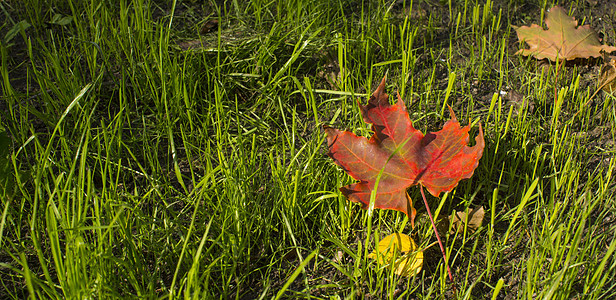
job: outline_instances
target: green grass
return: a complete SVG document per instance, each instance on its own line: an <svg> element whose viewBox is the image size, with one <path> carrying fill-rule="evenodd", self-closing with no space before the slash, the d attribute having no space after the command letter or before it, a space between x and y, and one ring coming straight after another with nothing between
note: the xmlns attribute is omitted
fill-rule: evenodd
<svg viewBox="0 0 616 300"><path fill-rule="evenodd" d="M511 26L537 22L554 1L316 1L122 1L1 1L0 49L2 85L0 151L0 297L9 299L38 298L191 298L256 299L283 298L378 299L489 298L606 299L616 294L615 167L616 107L613 96L601 92L589 106L582 106L594 91L600 65L596 60L561 67L555 83L556 66L513 55L519 46ZM409 189L419 214L414 230L403 213L392 211L367 211L346 200L337 189L354 181L329 159L321 126L328 124L364 135L370 134L360 115L357 100L363 103L386 73L390 96L399 91L417 128L424 132L437 130L449 117L446 106L451 105L462 123L472 123L471 137L475 136L480 121L486 134L485 152L473 177L439 199L429 196L432 212L441 217L481 205L487 210L482 227L474 233L442 234L458 290L451 286L418 189ZM423 271L415 277L399 277L366 258L380 238L396 231L412 235L425 254ZM605 34L603 41L614 44L616 33L612 23L599 21L600 14L581 1L565 7ZM213 18L220 22L211 32L198 33ZM182 50L183 43L201 39L198 49Z"/></svg>

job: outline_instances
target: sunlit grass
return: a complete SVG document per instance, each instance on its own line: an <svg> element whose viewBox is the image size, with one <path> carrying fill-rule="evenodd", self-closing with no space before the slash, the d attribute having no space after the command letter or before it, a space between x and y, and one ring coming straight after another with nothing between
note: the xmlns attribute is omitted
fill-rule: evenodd
<svg viewBox="0 0 616 300"><path fill-rule="evenodd" d="M10 149L0 163L2 174L0 233L0 298L37 298L323 298L422 299L445 298L506 298L602 299L614 296L615 262L614 144L616 113L613 96L600 93L590 105L583 105L594 92L599 66L597 62L561 67L555 83L556 66L513 55L518 43L511 28L511 19L536 21L551 2L527 1L538 11L521 10L516 1L405 1L401 2L305 1L196 2L122 1L117 3L104 2L27 0L0 3L5 19L2 37L20 22L31 26L0 42L2 92L0 145L6 141ZM400 92L415 126L424 132L437 130L449 117L446 106L452 106L460 122L472 124L471 136L475 136L480 121L486 134L485 152L473 177L439 199L429 196L432 212L441 218L482 204L487 212L481 228L452 235L442 233L457 288L451 285L417 188L409 190L419 214L414 230L403 213L391 211L366 211L345 199L337 189L354 181L328 159L322 125L329 124L368 136L369 128L361 119L357 100L363 103L386 73L389 95ZM423 271L415 277L399 277L366 257L381 238L396 231L411 235L426 255ZM215 18L220 26L200 35L201 25ZM615 43L614 28L606 28L604 42ZM199 40L197 49L183 50L181 42ZM585 10L575 16L588 16L594 12Z"/></svg>

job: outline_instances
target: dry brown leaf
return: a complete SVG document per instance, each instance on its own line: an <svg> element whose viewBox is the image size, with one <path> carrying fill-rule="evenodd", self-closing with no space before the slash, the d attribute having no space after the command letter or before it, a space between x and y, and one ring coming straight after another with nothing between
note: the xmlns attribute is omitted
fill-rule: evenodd
<svg viewBox="0 0 616 300"><path fill-rule="evenodd" d="M599 89L603 89L605 92L612 93L616 90L616 57L612 56L607 56L609 57L604 58L604 64L601 69L601 72L599 80Z"/></svg>
<svg viewBox="0 0 616 300"><path fill-rule="evenodd" d="M200 32L201 34L205 34L213 31L218 29L219 25L219 23L218 19L211 19L207 21L201 26Z"/></svg>
<svg viewBox="0 0 616 300"><path fill-rule="evenodd" d="M462 233L465 229L465 223L466 225L466 229L470 233L474 232L480 227L481 227L485 212L483 206L481 206L476 208L468 210L468 219L467 217L467 213L463 211L457 212L452 216L448 216L447 222L442 222L439 227L441 231L445 231L449 230L449 234L454 234L457 232Z"/></svg>
<svg viewBox="0 0 616 300"><path fill-rule="evenodd" d="M178 46L183 50L191 50L200 49L204 47L204 45L202 41L198 40L189 40L187 41L182 41L178 43Z"/></svg>
<svg viewBox="0 0 616 300"><path fill-rule="evenodd" d="M596 90L586 101L576 113L575 113L571 119L572 121L582 110L582 108L589 104L594 97L602 90L608 93L613 94L614 91L616 91L616 56L604 55L604 64L601 69L601 73L599 77L598 86Z"/></svg>
<svg viewBox="0 0 616 300"><path fill-rule="evenodd" d="M519 40L525 42L529 45L529 49L520 49L515 53L527 56L533 56L538 59L548 59L554 61L558 59L563 60L572 60L578 58L600 57L603 51L609 53L616 50L616 47L601 44L597 35L588 25L579 26L575 18L568 16L565 10L558 6L554 6L547 12L545 23L548 29L544 30L540 25L532 24L529 28L528 26L514 27L517 33Z"/></svg>

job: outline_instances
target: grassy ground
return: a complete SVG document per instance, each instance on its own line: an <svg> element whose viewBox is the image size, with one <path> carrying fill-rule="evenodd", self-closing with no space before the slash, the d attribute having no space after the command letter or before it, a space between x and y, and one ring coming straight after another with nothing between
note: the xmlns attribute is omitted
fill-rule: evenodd
<svg viewBox="0 0 616 300"><path fill-rule="evenodd" d="M596 88L601 60L579 61L557 69L556 65L514 55L519 46L511 25L536 24L555 1L523 0L478 1L336 1L332 0L242 1L51 1L1 1L0 45L2 85L0 151L1 190L0 249L0 298L260 298L401 299L466 298L516 299L521 298L596 299L616 296L616 235L614 183L616 118L614 97L602 92L587 107L583 105ZM371 214L345 199L337 189L354 181L327 158L323 123L368 135L356 101L364 102L386 73L390 95L399 90L416 127L424 132L437 130L449 117L444 107L451 105L462 123L473 123L472 138L480 121L486 134L485 152L473 177L439 199L428 196L433 213L443 216L481 205L487 211L482 227L474 233L442 234L458 289L451 286L417 187L409 190L419 214L414 230L402 212L376 210ZM425 252L424 269L416 277L399 277L365 257L379 239L395 231L411 235ZM616 6L608 1L557 1L576 17L592 25L610 45L616 43Z"/></svg>

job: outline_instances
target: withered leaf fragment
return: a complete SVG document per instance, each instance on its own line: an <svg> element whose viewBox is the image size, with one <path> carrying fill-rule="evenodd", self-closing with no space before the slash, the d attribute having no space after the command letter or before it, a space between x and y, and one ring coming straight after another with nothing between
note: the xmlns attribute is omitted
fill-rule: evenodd
<svg viewBox="0 0 616 300"><path fill-rule="evenodd" d="M599 88L603 90L608 93L614 93L616 90L616 57L612 56L608 56L607 58L604 58L604 64L601 69L601 72L599 80Z"/></svg>

